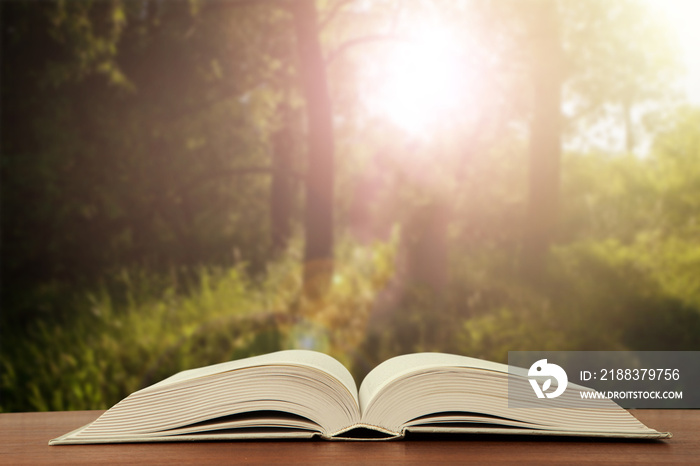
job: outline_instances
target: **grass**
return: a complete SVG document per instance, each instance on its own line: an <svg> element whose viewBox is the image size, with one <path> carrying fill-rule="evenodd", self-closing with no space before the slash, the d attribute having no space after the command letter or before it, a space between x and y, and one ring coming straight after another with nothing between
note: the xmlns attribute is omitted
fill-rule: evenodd
<svg viewBox="0 0 700 466"><path fill-rule="evenodd" d="M83 293L72 309L65 309L66 319L59 321L46 319L36 321L21 335L3 335L3 349L0 355L0 410L4 412L93 409L105 409L132 392L182 370L282 349L303 347L325 351L349 364L349 355L362 340L370 305L376 292L391 275L393 247L387 243L370 247L342 246L339 254L331 290L323 300L307 301L301 295L301 273L299 256L293 252L286 258L270 265L265 277L257 281L247 276L243 268L219 269L200 269L196 274L198 283L187 292L183 292L174 278L163 287L161 278L142 273L122 271L117 280L123 284L124 296L117 297L104 289L97 292Z"/></svg>
<svg viewBox="0 0 700 466"><path fill-rule="evenodd" d="M504 362L510 350L699 350L700 304L689 273L665 273L674 268L694 270L698 262L671 254L651 254L614 242L589 242L558 247L552 252L550 280L543 288L533 289L513 272L508 257L491 254L472 255L452 263L451 282L440 294L421 286L409 286L385 313L385 321L371 319L372 307L383 301L378 295L391 290L396 241L361 248L346 241L339 246L331 288L323 298L311 300L302 296L300 248L293 248L287 257L271 263L262 278L251 278L243 267L226 269L203 268L195 272L196 282L185 288L174 278L157 277L140 272L123 272L114 280L121 285L78 294L80 298L64 302L63 319L38 319L24 332L11 334L4 328L0 361L0 411L105 409L130 393L181 370L288 348L306 348L327 352L351 369L358 380L377 363L397 354L420 351L438 351L459 353Z"/></svg>

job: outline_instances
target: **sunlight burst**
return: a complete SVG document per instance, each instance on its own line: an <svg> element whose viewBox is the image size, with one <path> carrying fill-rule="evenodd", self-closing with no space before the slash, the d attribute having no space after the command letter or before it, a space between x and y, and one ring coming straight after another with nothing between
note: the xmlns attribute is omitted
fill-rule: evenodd
<svg viewBox="0 0 700 466"><path fill-rule="evenodd" d="M696 105L700 105L700 29L697 24L700 17L700 0L647 0L652 6L663 14L675 35L682 52L686 75L685 89L689 100Z"/></svg>
<svg viewBox="0 0 700 466"><path fill-rule="evenodd" d="M462 102L461 97L469 79L454 40L445 29L434 28L413 39L395 46L394 51L382 65L382 78L374 90L372 99L375 112L386 116L394 123L408 132L414 134L425 133L449 117L450 113L458 109Z"/></svg>

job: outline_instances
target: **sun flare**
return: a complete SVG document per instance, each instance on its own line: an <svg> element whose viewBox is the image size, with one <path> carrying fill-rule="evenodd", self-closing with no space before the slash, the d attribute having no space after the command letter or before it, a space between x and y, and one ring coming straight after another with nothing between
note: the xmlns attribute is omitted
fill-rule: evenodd
<svg viewBox="0 0 700 466"><path fill-rule="evenodd" d="M445 29L433 28L412 39L395 45L392 52L380 66L382 75L372 90L372 101L375 113L386 116L394 123L406 131L413 134L425 133L439 124L442 119L448 118L450 113L458 108L463 90L468 83L468 77L454 40Z"/></svg>
<svg viewBox="0 0 700 466"><path fill-rule="evenodd" d="M685 88L688 99L695 105L700 105L700 29L697 22L700 17L700 0L647 0L651 6L661 13L674 33L682 54L685 71Z"/></svg>

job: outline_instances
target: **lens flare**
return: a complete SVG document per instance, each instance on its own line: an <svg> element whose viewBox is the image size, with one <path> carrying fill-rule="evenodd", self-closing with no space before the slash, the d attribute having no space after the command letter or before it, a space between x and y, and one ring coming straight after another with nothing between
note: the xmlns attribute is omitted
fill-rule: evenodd
<svg viewBox="0 0 700 466"><path fill-rule="evenodd" d="M681 50L686 73L685 82L686 93L689 101L696 105L700 105L700 29L697 22L700 17L700 1L696 0L647 0L649 4L663 15L675 35Z"/></svg>
<svg viewBox="0 0 700 466"><path fill-rule="evenodd" d="M458 42L444 29L436 27L419 34L414 38L394 46L393 51L382 65L382 75L372 93L372 111L385 116L409 133L416 134L428 132L462 105L464 89L469 86L469 76L457 46Z"/></svg>

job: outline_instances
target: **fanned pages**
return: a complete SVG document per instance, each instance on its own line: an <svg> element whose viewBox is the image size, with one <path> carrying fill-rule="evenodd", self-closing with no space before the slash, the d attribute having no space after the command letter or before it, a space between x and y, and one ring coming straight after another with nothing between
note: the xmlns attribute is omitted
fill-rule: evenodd
<svg viewBox="0 0 700 466"><path fill-rule="evenodd" d="M280 438L373 439L402 438L407 432L434 433L493 433L634 438L668 438L671 434L658 432L645 426L625 410L608 400L601 400L595 409L576 407L576 398L565 394L552 401L548 409L510 408L507 397L532 396L525 375L519 384L508 386L508 366L468 357L437 353L419 353L395 357L379 365L365 378L358 391L349 371L336 360L322 353L303 350L288 350L181 372L156 384L133 393L107 411L94 422L51 441L51 445L72 444Z"/></svg>

